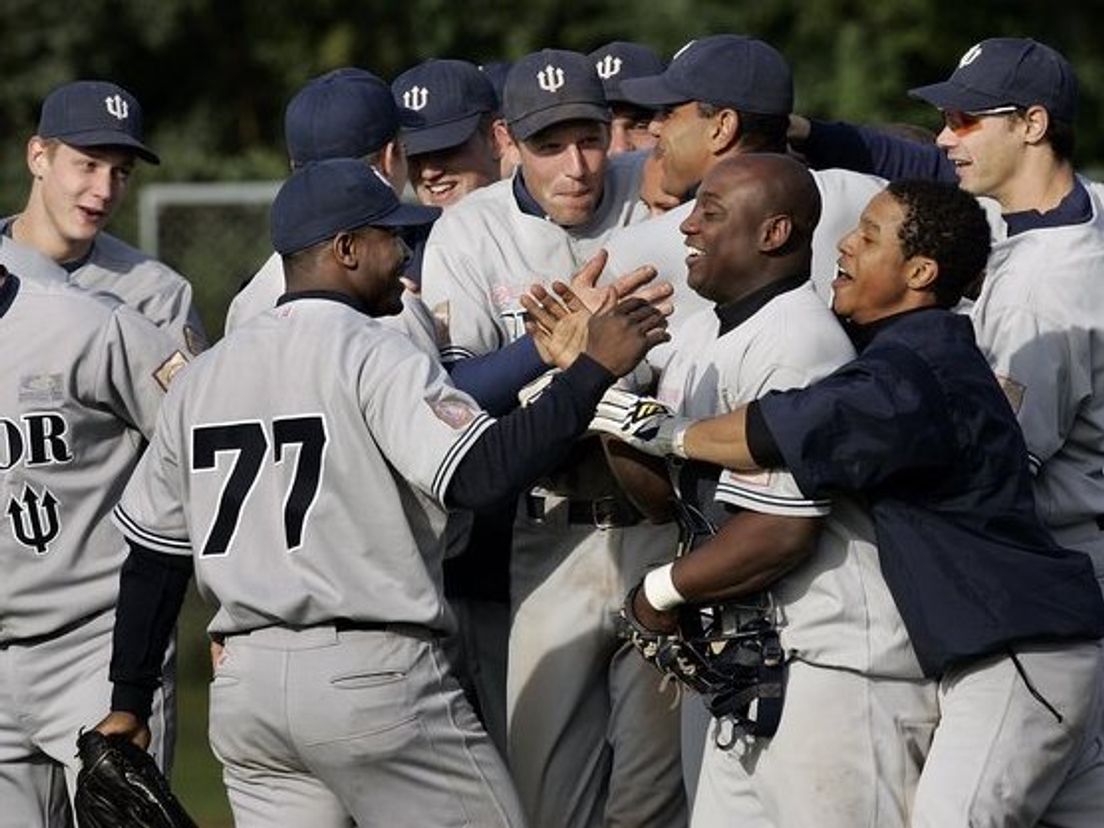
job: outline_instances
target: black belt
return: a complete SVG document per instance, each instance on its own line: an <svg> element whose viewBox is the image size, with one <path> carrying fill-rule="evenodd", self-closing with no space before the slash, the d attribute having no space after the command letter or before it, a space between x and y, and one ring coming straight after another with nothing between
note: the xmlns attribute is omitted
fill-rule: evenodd
<svg viewBox="0 0 1104 828"><path fill-rule="evenodd" d="M630 504L615 497L605 497L592 500L570 499L566 501L568 524L588 525L600 528L621 528L637 525L642 520L639 512ZM539 495L527 494L525 500L528 517L536 521L544 521L548 516L545 497ZM564 508L564 502L560 502L553 509Z"/></svg>
<svg viewBox="0 0 1104 828"><path fill-rule="evenodd" d="M1104 515L1097 515L1095 519L1097 525L1100 530L1104 531Z"/></svg>
<svg viewBox="0 0 1104 828"><path fill-rule="evenodd" d="M383 631L395 625L386 622L374 621L363 621L343 618L333 620L332 625L336 631L340 632L353 631ZM327 623L319 626L329 626Z"/></svg>

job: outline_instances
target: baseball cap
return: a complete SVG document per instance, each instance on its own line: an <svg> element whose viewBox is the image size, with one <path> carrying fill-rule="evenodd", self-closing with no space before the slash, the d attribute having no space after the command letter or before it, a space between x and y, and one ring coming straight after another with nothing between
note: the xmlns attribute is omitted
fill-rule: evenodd
<svg viewBox="0 0 1104 828"><path fill-rule="evenodd" d="M333 237L340 232L367 226L399 228L429 224L441 213L439 209L403 204L383 177L359 159L339 158L310 163L297 169L281 187L273 203L271 214L271 237L274 249L282 255L288 255Z"/></svg>
<svg viewBox="0 0 1104 828"><path fill-rule="evenodd" d="M473 133L484 115L498 110L498 100L492 83L475 65L465 61L430 59L404 72L392 84L391 88L396 105L405 112L409 126L403 126L402 138L407 154L412 156L450 148L464 143Z"/></svg>
<svg viewBox="0 0 1104 828"><path fill-rule="evenodd" d="M143 142L142 113L140 104L132 94L116 84L103 81L76 81L57 88L50 93L43 103L37 133L41 138L55 138L73 147L88 148L107 146L123 147L133 150L137 156L153 164L160 164L158 156Z"/></svg>
<svg viewBox="0 0 1104 828"><path fill-rule="evenodd" d="M601 81L590 58L577 52L553 49L546 49L528 55L517 61L508 74L504 89L503 114L514 135L522 141L547 127L565 121L583 119L609 123L610 114Z"/></svg>
<svg viewBox="0 0 1104 828"><path fill-rule="evenodd" d="M1078 84L1071 64L1058 51L1028 38L992 38L977 43L964 54L948 80L910 90L909 95L926 101L939 108L975 112L1008 105L1024 106L1043 105L1052 117L1071 123L1075 120L1078 100Z"/></svg>
<svg viewBox="0 0 1104 828"><path fill-rule="evenodd" d="M771 46L757 39L731 34L722 34L691 41L677 52L664 72L654 76L626 80L621 83L623 96L630 102L644 107L663 108L694 101L729 107L746 112L769 115L789 115L793 105L793 80L790 68L784 57Z"/></svg>
<svg viewBox="0 0 1104 828"><path fill-rule="evenodd" d="M361 158L379 150L398 135L401 118L388 85L372 73L358 68L346 67L331 71L308 82L290 101L285 111L285 137L289 158L295 166L332 158Z"/></svg>
<svg viewBox="0 0 1104 828"><path fill-rule="evenodd" d="M506 77L512 67L512 63L508 61L492 61L479 65L479 69L491 82L495 90L496 96L500 103L503 98L504 86Z"/></svg>
<svg viewBox="0 0 1104 828"><path fill-rule="evenodd" d="M597 73L602 81L607 101L612 102L628 102L621 90L621 83L626 79L652 76L661 74L665 67L663 60L654 50L644 45L625 41L614 41L592 51L588 56L594 61Z"/></svg>

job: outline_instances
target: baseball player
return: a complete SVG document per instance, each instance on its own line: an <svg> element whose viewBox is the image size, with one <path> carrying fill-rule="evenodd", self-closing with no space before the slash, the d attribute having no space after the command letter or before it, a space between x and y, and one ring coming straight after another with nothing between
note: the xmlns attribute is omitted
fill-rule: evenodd
<svg viewBox="0 0 1104 828"><path fill-rule="evenodd" d="M674 528L645 526L614 483L594 440L582 443L562 467L519 505L510 571L513 613L507 670L508 760L527 816L535 826L653 825L676 826L685 821L677 745L677 715L668 696L658 694L656 677L617 641L614 620L623 592L649 565L666 558L674 547ZM445 364L501 351L524 334L522 296L530 283L577 268L600 248L613 229L638 219L644 211L638 199L640 158L630 155L607 159L609 109L592 60L573 51L543 50L515 62L506 83L502 108L522 159L515 177L478 190L444 213L430 232L423 263L422 297L439 322Z"/></svg>
<svg viewBox="0 0 1104 828"><path fill-rule="evenodd" d="M793 83L790 68L781 54L761 40L723 33L692 41L677 53L662 74L623 81L622 95L633 101L659 110L651 126L660 139L656 152L662 172L661 185L663 192L689 195L718 160L750 152L786 152L785 132L793 100ZM675 312L669 322L674 333L686 319L710 305L686 285L685 249L678 228L694 208L692 200L658 218L618 232L609 240L609 272L618 273L626 266L646 262L655 266L661 277L675 286ZM866 202L881 188L881 180L844 171L829 170L815 173L823 209L813 240L812 281L827 302L837 239L853 225ZM648 359L661 366L672 350L670 344L653 352Z"/></svg>
<svg viewBox="0 0 1104 828"><path fill-rule="evenodd" d="M883 569L927 675L940 677L940 717L913 804L912 825L1100 825L1104 819L1104 789L1098 739L1104 693L1100 636L1104 628L1104 608L1087 555L1058 547L1037 516L1026 448L1010 407L974 339L969 320L949 312L985 265L990 231L982 210L968 194L939 183L895 181L865 209L860 225L842 241L833 309L851 322L850 333L862 352L857 360L807 389L767 395L726 417L691 426L665 424L667 434L680 429L681 455L721 462L745 475L785 466L804 492L815 497L830 491L857 491L872 504ZM691 568L678 563L670 574L676 590L687 584Z"/></svg>
<svg viewBox="0 0 1104 828"><path fill-rule="evenodd" d="M534 405L496 422L450 384L439 364L405 337L375 320L401 311L401 276L408 252L396 231L432 219L437 211L400 205L392 190L358 159L336 159L305 166L286 181L273 205L273 244L284 260L290 292L274 308L238 330L196 362L165 402L153 443L114 512L133 549L123 574L113 661L113 713L97 727L145 743L149 690L157 683L160 650L194 566L201 592L219 606L210 630L227 638L211 691L211 745L221 760L237 826L304 825L522 825L520 811L505 767L460 692L438 641L450 618L441 595L441 536L447 508L476 509L510 496L582 432L602 391L663 335L661 314L637 298L591 320L585 354L575 361Z"/></svg>
<svg viewBox="0 0 1104 828"><path fill-rule="evenodd" d="M112 624L125 543L107 518L153 429L155 416L165 388L187 358L164 331L112 297L96 296L68 285L63 270L30 250L12 252L17 245L6 238L0 246L0 258L14 269L0 275L0 349L6 365L0 458L4 496L0 548L5 573L0 593L0 826L66 826L66 782L72 796L78 767L74 742L80 728L109 710L110 689L107 679ZM159 693L151 719L155 758L165 766L166 714Z"/></svg>
<svg viewBox="0 0 1104 828"><path fill-rule="evenodd" d="M408 163L410 182L419 201L428 206L449 207L474 190L498 180L500 176L499 153L493 134L499 105L492 83L476 66L465 61L430 59L404 72L391 85L397 106L408 114L411 125L404 127L401 137Z"/></svg>
<svg viewBox="0 0 1104 828"><path fill-rule="evenodd" d="M362 158L400 192L407 181L406 161L398 137L400 117L386 83L371 73L357 68L346 67L334 70L311 80L292 98L285 110L285 137L292 171L314 161L335 158ZM278 298L285 292L284 275L279 254L274 252L232 300L226 314L225 329L227 333L249 320L274 307Z"/></svg>
<svg viewBox="0 0 1104 828"><path fill-rule="evenodd" d="M943 112L944 126L937 138L938 147L926 147L847 125L797 122L808 135L803 145L812 163L846 163L894 178L910 175L955 181L970 194L994 198L1002 214L993 218L993 248L980 292L969 312L981 347L1017 414L1031 458L1036 505L1045 524L1062 545L1089 553L1104 587L1104 479L1099 472L1104 461L1103 326L1097 309L1104 304L1104 285L1098 275L1104 263L1104 202L1075 175L1071 161L1077 105L1077 81L1072 66L1056 50L1028 38L991 38L969 48L948 80L911 91Z"/></svg>
<svg viewBox="0 0 1104 828"><path fill-rule="evenodd" d="M674 563L648 574L635 600L637 618L652 629L669 626L674 606L735 598L750 605L766 589L787 663L781 699L763 692L753 718L761 729L773 713L778 731L748 739L715 704L691 821L692 826L908 825L908 807L930 735L938 718L934 683L924 680L903 624L880 572L873 530L866 512L849 498L807 494L784 470L756 475L713 465L687 464L674 473L684 502L711 523L716 533ZM687 242L689 286L715 305L683 326L673 355L660 376L658 397L684 416L697 417L728 411L769 391L800 387L819 379L854 357L848 338L809 282L812 234L819 217L819 195L812 175L798 162L781 155L753 153L721 161L705 175L693 209L681 226Z"/></svg>
<svg viewBox="0 0 1104 828"><path fill-rule="evenodd" d="M123 199L136 159L157 165L160 159L143 141L142 109L130 92L110 82L78 81L56 88L44 101L36 134L28 140L26 156L33 183L23 212L0 222L0 233L33 248L63 266L71 283L89 290L110 293L166 330L186 353L196 355L206 347L206 334L192 299L192 285L177 272L103 230Z"/></svg>
<svg viewBox="0 0 1104 828"><path fill-rule="evenodd" d="M647 46L625 41L613 41L592 51L589 56L594 62L611 109L609 154L653 149L657 141L648 128L655 110L637 105L627 99L621 90L621 84L628 79L661 74L665 66L660 56Z"/></svg>

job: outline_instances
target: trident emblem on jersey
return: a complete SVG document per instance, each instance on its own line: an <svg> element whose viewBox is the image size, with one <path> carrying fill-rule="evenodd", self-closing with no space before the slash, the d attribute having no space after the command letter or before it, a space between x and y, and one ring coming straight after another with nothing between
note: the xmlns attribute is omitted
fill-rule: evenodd
<svg viewBox="0 0 1104 828"><path fill-rule="evenodd" d="M121 95L117 94L104 98L106 108L109 114L121 121L127 119L129 113L127 101Z"/></svg>
<svg viewBox="0 0 1104 828"><path fill-rule="evenodd" d="M619 74L622 66L622 62L621 58L608 54L604 58L596 63L597 74L604 79L608 79Z"/></svg>
<svg viewBox="0 0 1104 828"><path fill-rule="evenodd" d="M414 111L419 111L427 105L429 89L415 85L403 93L403 106Z"/></svg>
<svg viewBox="0 0 1104 828"><path fill-rule="evenodd" d="M555 92L565 85L565 77L563 69L549 64L546 68L537 73L537 77L540 88L551 93Z"/></svg>
<svg viewBox="0 0 1104 828"><path fill-rule="evenodd" d="M9 501L7 513L15 537L19 543L32 549L39 555L45 555L49 550L49 544L55 540L60 530L60 523L58 511L58 501L48 489L44 488L39 496L29 485L24 484L22 498L18 499L13 496Z"/></svg>

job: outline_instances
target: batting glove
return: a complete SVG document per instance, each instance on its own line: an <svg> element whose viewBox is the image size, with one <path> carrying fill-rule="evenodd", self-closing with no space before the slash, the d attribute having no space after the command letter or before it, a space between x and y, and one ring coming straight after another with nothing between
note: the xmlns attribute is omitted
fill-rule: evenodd
<svg viewBox="0 0 1104 828"><path fill-rule="evenodd" d="M595 415L589 426L591 431L605 433L624 441L642 452L659 457L670 455L686 458L683 441L686 429L694 421L676 415L664 404L657 399L611 388L603 396L596 409Z"/></svg>

